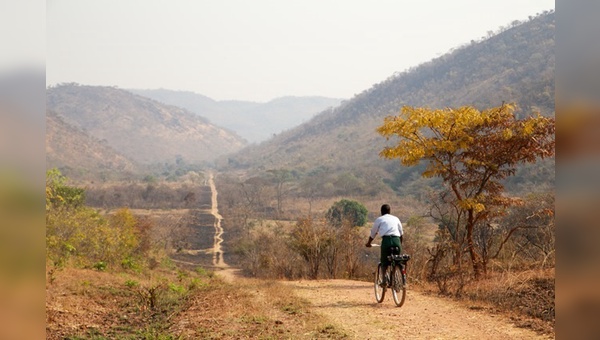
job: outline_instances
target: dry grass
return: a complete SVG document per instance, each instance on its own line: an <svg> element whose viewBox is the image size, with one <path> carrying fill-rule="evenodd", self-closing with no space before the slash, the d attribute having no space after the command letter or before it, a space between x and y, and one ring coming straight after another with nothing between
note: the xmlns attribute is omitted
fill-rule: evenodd
<svg viewBox="0 0 600 340"><path fill-rule="evenodd" d="M540 333L553 335L555 331L555 270L553 268L544 270L525 270L514 272L491 273L485 278L478 281L471 281L465 284L462 290L461 296L453 296L473 309L484 309L494 313L506 314L517 326L532 329ZM425 284L417 288L430 293L437 293L437 287Z"/></svg>
<svg viewBox="0 0 600 340"><path fill-rule="evenodd" d="M309 311L309 306L306 301L295 296L290 288L275 281L270 281L238 278L232 283L220 282L195 295L188 309L177 317L171 330L180 337L186 339L233 339L248 338L271 339L309 339L342 338L346 335L333 325L329 324L320 316Z"/></svg>
<svg viewBox="0 0 600 340"><path fill-rule="evenodd" d="M472 284L466 293L466 297L474 301L483 301L491 304L502 311L509 312L517 325L544 332L553 332L555 323L555 274L554 269L541 271L533 270L511 273L493 274L485 280Z"/></svg>
<svg viewBox="0 0 600 340"><path fill-rule="evenodd" d="M110 273L82 269L66 268L47 275L46 296L46 339L236 339L241 338L284 339L288 338L303 339L343 338L346 334L320 316L311 312L306 301L295 296L291 289L278 282L236 278L234 283L229 283L206 271L190 272L167 270L156 270L144 274Z"/></svg>
<svg viewBox="0 0 600 340"><path fill-rule="evenodd" d="M112 273L83 269L66 268L47 276L46 293L46 339L103 339L108 338L153 339L167 334L171 318L185 308L189 296L202 287L210 284L211 278L198 274L167 270L155 270L144 275L123 273Z"/></svg>

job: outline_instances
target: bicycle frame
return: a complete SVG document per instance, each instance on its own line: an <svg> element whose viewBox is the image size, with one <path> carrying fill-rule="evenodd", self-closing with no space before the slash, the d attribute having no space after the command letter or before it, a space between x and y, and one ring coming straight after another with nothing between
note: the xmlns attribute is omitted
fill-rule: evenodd
<svg viewBox="0 0 600 340"><path fill-rule="evenodd" d="M374 287L376 300L379 304L384 301L385 293L388 288L392 290L393 299L397 307L401 307L405 301L407 284L407 274L406 276L407 263L411 256L407 254L397 255L399 254L393 254L387 257L391 263L387 268L386 273L382 273L382 264L378 263L377 271L375 277ZM386 279L384 283L384 278Z"/></svg>

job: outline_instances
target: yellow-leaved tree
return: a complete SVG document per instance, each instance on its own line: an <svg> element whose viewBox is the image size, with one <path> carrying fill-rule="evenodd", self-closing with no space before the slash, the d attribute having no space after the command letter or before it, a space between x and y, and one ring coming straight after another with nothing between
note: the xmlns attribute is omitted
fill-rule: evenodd
<svg viewBox="0 0 600 340"><path fill-rule="evenodd" d="M515 105L505 104L501 106L480 111L470 106L456 108L434 109L404 106L398 116L387 117L377 131L388 140L393 137L399 138L397 144L384 148L379 155L389 159L399 159L404 166L414 166L425 160L427 166L422 175L426 177L441 177L446 191L444 195L446 201L452 208L447 211L453 214L452 219L455 229L461 236L470 258L475 278L486 272L485 252L479 244L473 240L478 227L486 225L492 218L501 214L506 207L516 204L518 200L503 196L504 188L501 181L515 173L517 165L524 163L533 163L541 158L554 156L555 142L555 119L538 115L518 120L514 115Z"/></svg>

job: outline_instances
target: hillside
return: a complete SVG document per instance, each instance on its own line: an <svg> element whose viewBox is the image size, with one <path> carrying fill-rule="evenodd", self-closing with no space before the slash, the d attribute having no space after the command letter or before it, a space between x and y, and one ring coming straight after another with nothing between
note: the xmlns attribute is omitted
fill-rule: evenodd
<svg viewBox="0 0 600 340"><path fill-rule="evenodd" d="M113 176L117 173L122 174L132 173L138 171L138 166L106 144L89 135L83 131L67 123L62 119L53 111L47 111L46 116L46 168L57 168L64 174L73 179L82 179L89 176L95 177L99 176L104 177L109 177Z"/></svg>
<svg viewBox="0 0 600 340"><path fill-rule="evenodd" d="M232 132L209 123L207 120L181 108L170 106L112 87L102 87L69 84L47 88L47 109L53 111L65 122L83 131L132 160L143 165L158 163L196 163L211 162L218 157L241 149L245 143L242 138Z"/></svg>
<svg viewBox="0 0 600 340"><path fill-rule="evenodd" d="M250 142L260 142L266 140L276 134L299 125L307 121L318 113L330 107L334 107L340 104L341 99L328 98L315 96L311 97L295 97L291 96L278 98L265 103L242 101L216 101L208 97L191 92L166 90L162 89L146 90L132 89L131 92L153 99L166 104L181 107L193 112L215 124L234 131Z"/></svg>
<svg viewBox="0 0 600 340"><path fill-rule="evenodd" d="M555 67L554 44L555 13L550 11L527 22L504 29L497 34L479 42L474 41L443 56L391 77L354 97L336 108L324 111L308 122L257 146L251 146L230 157L222 164L230 169L264 169L283 168L300 170L306 173L325 170L330 172L349 171L359 176L387 177L391 181L392 173L407 178L414 175L415 169L403 169L396 162L381 159L378 155L385 145L385 140L374 130L383 123L384 116L394 115L405 105L437 108L470 105L480 108L498 106L505 102L514 102L519 106L518 115L527 115L537 110L544 115L554 115L554 71Z"/></svg>

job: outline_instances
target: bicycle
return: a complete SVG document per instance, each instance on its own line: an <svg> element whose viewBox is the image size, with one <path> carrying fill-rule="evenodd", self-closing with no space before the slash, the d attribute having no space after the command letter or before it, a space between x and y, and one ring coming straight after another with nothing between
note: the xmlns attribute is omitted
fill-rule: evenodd
<svg viewBox="0 0 600 340"><path fill-rule="evenodd" d="M392 263L387 268L386 273L382 273L382 265L380 261L378 264L377 270L375 274L374 287L376 301L379 303L383 302L386 291L389 287L392 291L392 295L396 306L400 307L404 304L406 296L407 281L407 277L406 273L407 263L410 259L410 255L406 254L399 254L399 247L391 247L391 255L388 256L388 260ZM382 279L386 278L385 283Z"/></svg>

